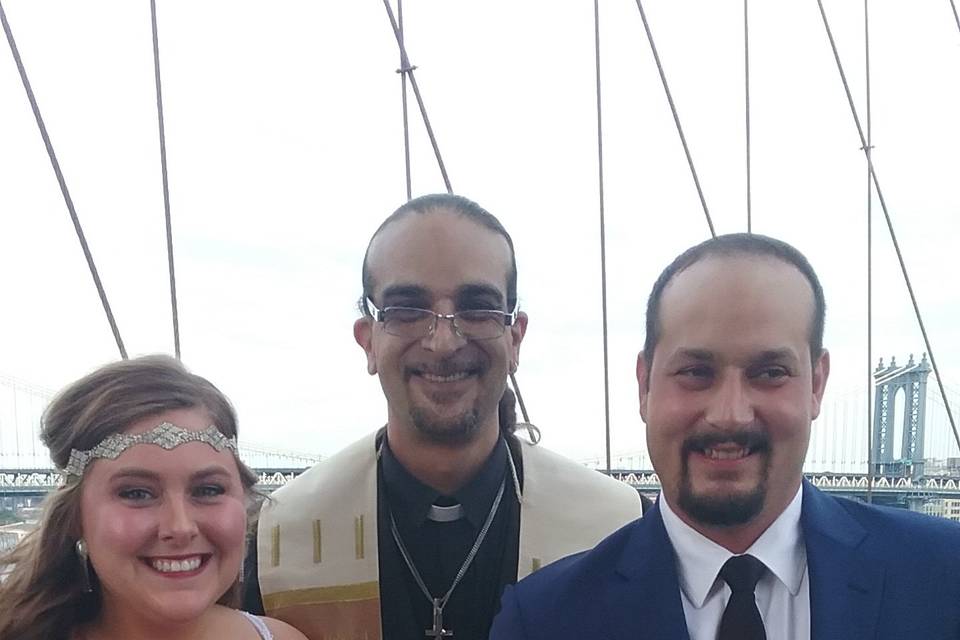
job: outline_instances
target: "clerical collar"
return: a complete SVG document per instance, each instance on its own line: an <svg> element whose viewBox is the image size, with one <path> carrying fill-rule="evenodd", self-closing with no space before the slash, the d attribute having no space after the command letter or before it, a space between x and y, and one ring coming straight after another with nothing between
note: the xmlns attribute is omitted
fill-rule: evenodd
<svg viewBox="0 0 960 640"><path fill-rule="evenodd" d="M385 437L381 455L381 468L391 507L400 528L419 527L427 520L431 505L451 506L455 504L462 505L466 519L475 530L481 527L507 470L507 445L501 437L488 458L473 479L451 496L445 496L418 480L393 455Z"/></svg>

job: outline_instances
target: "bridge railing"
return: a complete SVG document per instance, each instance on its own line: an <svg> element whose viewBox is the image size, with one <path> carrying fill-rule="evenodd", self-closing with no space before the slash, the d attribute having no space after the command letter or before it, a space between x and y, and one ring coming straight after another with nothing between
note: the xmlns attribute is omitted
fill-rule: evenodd
<svg viewBox="0 0 960 640"><path fill-rule="evenodd" d="M892 477L882 476L874 479L873 491L879 493L890 493L907 494L919 492L942 497L960 497L960 476L939 476L925 477L918 480L908 477ZM42 495L60 485L60 474L52 469L0 470L0 496L21 494ZM805 473L806 478L815 486L829 492L848 493L858 493L867 491L868 477L864 474L828 473ZM611 470L610 476L641 491L658 492L661 486L658 474L652 470L627 470ZM258 478L258 488L269 492L284 485L304 471L305 467L253 469Z"/></svg>

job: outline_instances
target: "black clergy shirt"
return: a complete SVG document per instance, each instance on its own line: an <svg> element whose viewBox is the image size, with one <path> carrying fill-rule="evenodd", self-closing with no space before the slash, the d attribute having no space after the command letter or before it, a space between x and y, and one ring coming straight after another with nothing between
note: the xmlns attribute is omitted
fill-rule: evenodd
<svg viewBox="0 0 960 640"><path fill-rule="evenodd" d="M415 478L396 459L385 442L378 468L378 543L383 640L421 640L433 625L432 606L419 588L394 541L390 529L391 510L395 516L399 533L432 596L442 598L447 592L485 521L501 483L506 480L500 507L476 556L444 609L444 627L454 633L453 640L487 640L493 618L499 610L500 597L505 586L516 582L519 553L520 508L507 458L510 454L515 462L522 489L523 473L519 442L513 436L500 440L476 476L452 496L443 496ZM246 574L244 610L263 615L263 608L257 577L257 553L254 544L245 564ZM430 504L447 505L455 502L464 506L465 517L458 521L441 523L426 519Z"/></svg>
<svg viewBox="0 0 960 640"><path fill-rule="evenodd" d="M443 496L414 477L397 461L386 443L383 449L379 469L378 529L381 609L385 640L422 639L433 624L432 605L421 590L397 547L390 530L391 510L395 518L399 534L432 597L442 598L448 590L474 543L488 515L501 483L505 484L499 509L476 556L452 594L443 612L444 628L453 632L453 640L486 640L505 585L516 582L519 547L519 506L507 457L512 454L502 438L474 478L451 496ZM464 508L464 517L454 522L436 522L426 518L431 504L447 505L459 502ZM513 455L520 471L518 450Z"/></svg>

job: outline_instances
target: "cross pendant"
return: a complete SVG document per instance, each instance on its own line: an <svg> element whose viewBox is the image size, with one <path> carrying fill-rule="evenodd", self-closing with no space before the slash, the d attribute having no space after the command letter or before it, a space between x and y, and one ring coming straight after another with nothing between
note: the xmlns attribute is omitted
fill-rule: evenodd
<svg viewBox="0 0 960 640"><path fill-rule="evenodd" d="M443 614L442 610L441 599L437 598L433 598L433 628L426 630L425 637L431 637L435 640L439 640L442 638L453 637L453 632L443 629Z"/></svg>

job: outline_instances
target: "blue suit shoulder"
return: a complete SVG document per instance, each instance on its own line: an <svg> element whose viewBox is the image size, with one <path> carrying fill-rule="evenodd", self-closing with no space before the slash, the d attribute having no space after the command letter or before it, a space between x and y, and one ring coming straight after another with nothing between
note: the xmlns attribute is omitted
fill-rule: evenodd
<svg viewBox="0 0 960 640"><path fill-rule="evenodd" d="M540 569L515 585L518 595L522 598L529 596L538 599L547 599L554 603L568 592L576 598L582 598L584 588L590 584L604 578L606 574L598 569L613 569L620 560L635 528L639 519L622 527L603 540L592 549L563 558Z"/></svg>
<svg viewBox="0 0 960 640"><path fill-rule="evenodd" d="M809 572L812 624L819 637L845 637L888 639L915 638L960 639L960 523L901 509L871 505L829 495L805 486L803 522Z"/></svg>
<svg viewBox="0 0 960 640"><path fill-rule="evenodd" d="M626 580L621 571L625 556L629 556L637 530L644 524L645 517L626 525L609 536L592 549L561 559L542 568L506 590L503 596L501 612L494 621L489 640L562 640L575 638L596 637L598 626L603 626L608 622L610 607L610 595L621 590Z"/></svg>
<svg viewBox="0 0 960 640"><path fill-rule="evenodd" d="M960 523L943 518L915 512L904 509L867 504L844 498L833 498L845 511L885 547L900 549L912 564L922 558L960 566Z"/></svg>

